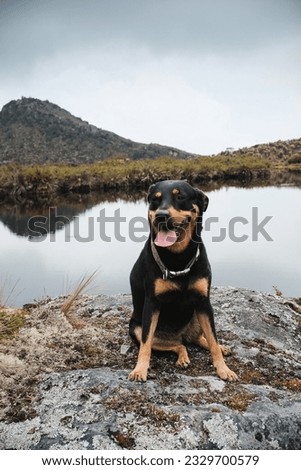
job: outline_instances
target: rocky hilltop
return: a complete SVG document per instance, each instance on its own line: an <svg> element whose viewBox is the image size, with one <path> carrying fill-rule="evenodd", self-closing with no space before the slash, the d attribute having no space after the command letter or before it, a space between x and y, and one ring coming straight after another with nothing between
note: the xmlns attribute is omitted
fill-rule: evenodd
<svg viewBox="0 0 301 470"><path fill-rule="evenodd" d="M69 163L69 164L90 163L112 157L128 158L132 159L153 158L164 155L169 155L181 157L186 157L190 154L177 149L156 144L144 144L131 141L106 130L100 129L73 115L55 104L37 99L31 98L23 98L18 100L14 100L5 105L0 113L0 163L18 162L24 164Z"/></svg>
<svg viewBox="0 0 301 470"><path fill-rule="evenodd" d="M31 98L14 100L5 105L0 113L0 164L16 162L24 164L35 164L60 163L71 164L92 163L110 158L122 159L126 158L135 160L156 158L162 156L169 156L181 158L189 158L197 156L184 151L171 147L154 144L148 144L138 143L119 136L112 132L98 128L75 116L55 104L37 99ZM223 156L238 157L247 156L262 157L276 163L284 163L301 164L301 139L290 140L258 145L237 150L228 149L218 155Z"/></svg>
<svg viewBox="0 0 301 470"><path fill-rule="evenodd" d="M212 302L215 309L217 332L221 342L231 348L233 354L227 358L227 363L239 376L238 382L224 382L215 375L209 353L196 347L189 347L190 365L185 371L175 368L175 356L171 353L153 353L148 381L144 384L130 382L127 378L136 361L137 349L128 337L128 324L132 308L130 295L117 295L109 297L103 295L79 297L68 314L64 308L66 299L62 297L24 306L20 312L2 312L2 332L0 339L0 449L266 449L301 449L300 435L301 431L301 344L300 339L301 323L300 306L290 299L244 289L213 287ZM14 325L14 335L8 333L8 325Z"/></svg>

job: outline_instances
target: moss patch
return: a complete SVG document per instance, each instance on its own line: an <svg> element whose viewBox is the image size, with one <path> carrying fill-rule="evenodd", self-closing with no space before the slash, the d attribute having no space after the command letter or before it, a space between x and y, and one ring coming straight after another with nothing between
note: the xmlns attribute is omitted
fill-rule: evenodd
<svg viewBox="0 0 301 470"><path fill-rule="evenodd" d="M26 318L26 314L25 311L20 309L16 310L6 309L2 309L0 312L0 340L1 342L5 340L13 338L18 332L20 328L24 326Z"/></svg>
<svg viewBox="0 0 301 470"><path fill-rule="evenodd" d="M173 428L180 422L180 414L166 410L156 404L150 403L145 392L138 390L134 390L130 391L120 387L114 394L104 401L106 408L116 410L125 413L135 413L141 419L146 418L151 421L154 426L165 426L169 425Z"/></svg>

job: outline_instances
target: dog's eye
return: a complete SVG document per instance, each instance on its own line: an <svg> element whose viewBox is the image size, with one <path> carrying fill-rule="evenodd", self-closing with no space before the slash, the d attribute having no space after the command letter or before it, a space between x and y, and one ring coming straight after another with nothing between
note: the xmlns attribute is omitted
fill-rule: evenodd
<svg viewBox="0 0 301 470"><path fill-rule="evenodd" d="M153 195L150 201L151 204L155 206L159 205L162 199L162 196L157 195Z"/></svg>
<svg viewBox="0 0 301 470"><path fill-rule="evenodd" d="M183 201L185 198L185 196L179 193L176 195L176 200L179 201Z"/></svg>

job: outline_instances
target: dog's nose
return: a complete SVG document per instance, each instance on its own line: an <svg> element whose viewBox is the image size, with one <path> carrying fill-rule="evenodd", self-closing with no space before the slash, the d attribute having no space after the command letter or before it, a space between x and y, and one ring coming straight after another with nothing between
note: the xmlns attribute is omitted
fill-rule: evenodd
<svg viewBox="0 0 301 470"><path fill-rule="evenodd" d="M168 210L158 210L155 215L156 222L159 223L166 223L170 216Z"/></svg>

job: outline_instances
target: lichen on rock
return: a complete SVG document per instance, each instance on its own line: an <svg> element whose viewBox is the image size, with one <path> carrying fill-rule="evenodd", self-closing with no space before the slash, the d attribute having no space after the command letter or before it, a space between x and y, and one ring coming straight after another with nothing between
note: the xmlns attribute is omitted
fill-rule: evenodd
<svg viewBox="0 0 301 470"><path fill-rule="evenodd" d="M130 383L126 377L136 361L137 349L128 337L128 323L132 308L130 295L100 296L82 296L77 299L72 315L80 326L75 328L61 310L66 298L49 299L29 306L22 324L15 335L0 341L1 395L0 449L257 449L300 449L301 415L301 366L300 313L290 307L291 300L246 289L214 287L212 291L212 303L215 310L217 332L221 343L231 348L233 354L227 358L227 363L240 376L237 383L222 382L215 374L208 351L189 345L191 364L187 370L178 370L175 366L176 357L171 353L153 353L148 381L144 384Z"/></svg>

